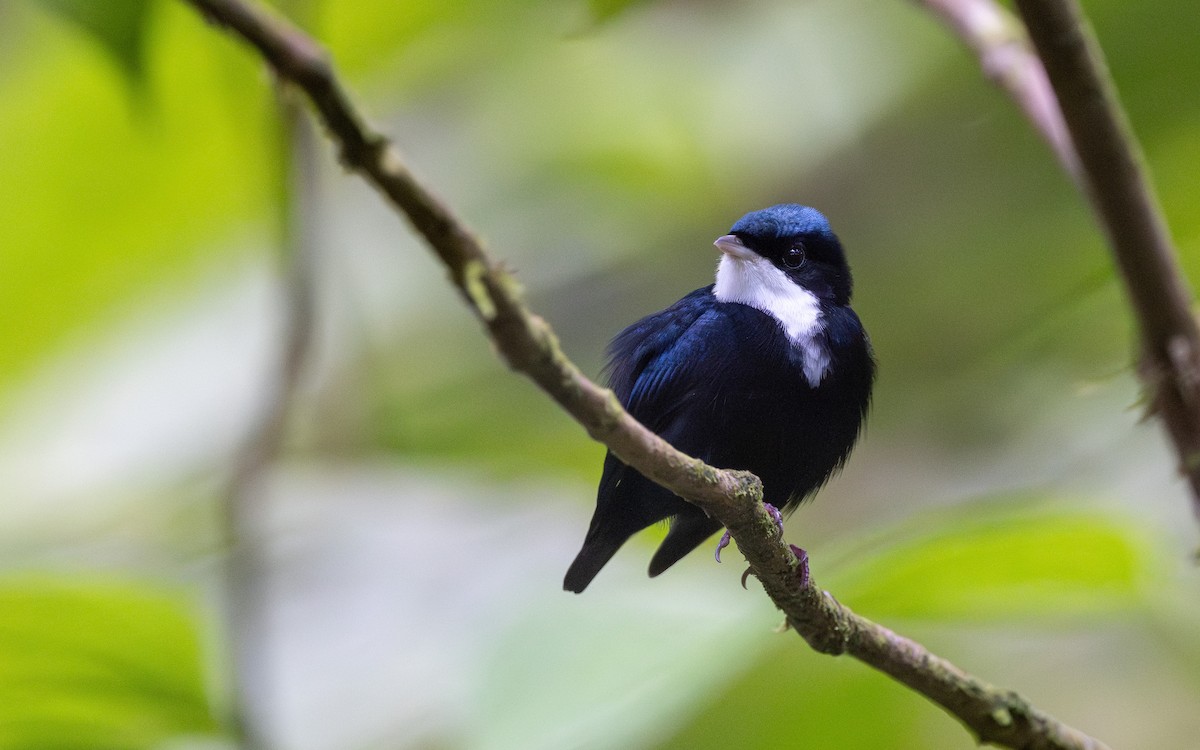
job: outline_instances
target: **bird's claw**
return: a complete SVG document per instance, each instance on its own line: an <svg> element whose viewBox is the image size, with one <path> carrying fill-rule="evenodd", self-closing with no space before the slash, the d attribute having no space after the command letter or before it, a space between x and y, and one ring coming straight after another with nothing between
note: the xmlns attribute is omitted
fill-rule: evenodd
<svg viewBox="0 0 1200 750"><path fill-rule="evenodd" d="M769 503L763 503L765 509L775 522L779 532L780 537L782 538L784 531L784 521L780 512L777 508Z"/></svg>
<svg viewBox="0 0 1200 750"><path fill-rule="evenodd" d="M778 529L780 538L782 538L784 530L784 522L781 514L779 510L769 503L763 503L764 507L775 522ZM731 542L731 536L728 530L726 530L719 541L716 549L714 555L715 560L719 563L721 562L720 554ZM746 575L750 572L749 570L743 575L742 582L743 588L745 588Z"/></svg>
<svg viewBox="0 0 1200 750"><path fill-rule="evenodd" d="M722 550L730 544L731 540L731 536L729 532L725 531L718 543L714 555L716 562L721 563L720 555Z"/></svg>
<svg viewBox="0 0 1200 750"><path fill-rule="evenodd" d="M807 586L810 577L807 551L795 545L789 544L789 547L798 560L798 574L801 587ZM770 504L764 503L765 507L777 523L781 538L783 533L783 522L780 512ZM741 585L745 590L748 577L753 574L753 568L746 568L741 577ZM727 540L723 538L722 543L728 544Z"/></svg>
<svg viewBox="0 0 1200 750"><path fill-rule="evenodd" d="M789 548L796 557L798 562L797 574L799 578L799 583L802 588L808 585L810 578L809 560L807 552L803 549L795 545L789 544Z"/></svg>

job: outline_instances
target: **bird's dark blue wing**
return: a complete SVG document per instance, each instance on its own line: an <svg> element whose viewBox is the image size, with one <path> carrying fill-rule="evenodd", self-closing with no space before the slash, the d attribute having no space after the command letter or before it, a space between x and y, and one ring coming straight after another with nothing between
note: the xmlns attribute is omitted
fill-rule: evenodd
<svg viewBox="0 0 1200 750"><path fill-rule="evenodd" d="M694 291L663 311L646 317L622 331L609 346L608 383L627 410L650 428L657 431L674 410L671 400L684 397L688 389L688 381L698 375L691 370L699 360L680 346L682 340L694 345L696 337L688 335L716 305L710 286Z"/></svg>
<svg viewBox="0 0 1200 750"><path fill-rule="evenodd" d="M688 334L717 305L709 286L692 292L667 309L641 319L617 335L609 346L608 382L624 407L650 429L662 434L689 390L695 376L694 367L687 367L683 354L690 344L680 342L695 339ZM564 589L578 592L583 590L600 569L632 534L656 522L678 513L687 504L672 493L649 480L609 452L606 456L597 494L597 505L583 547L564 578Z"/></svg>

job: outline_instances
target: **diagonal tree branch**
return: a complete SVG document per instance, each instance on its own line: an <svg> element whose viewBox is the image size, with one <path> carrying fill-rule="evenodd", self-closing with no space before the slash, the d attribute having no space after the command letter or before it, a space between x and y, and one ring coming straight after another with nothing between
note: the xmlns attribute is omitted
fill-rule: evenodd
<svg viewBox="0 0 1200 750"><path fill-rule="evenodd" d="M1143 156L1122 108L1101 51L1076 0L1017 0L1017 5L1052 83L1082 166L1084 185L1099 224L1104 230L1139 325L1141 338L1140 374L1151 395L1152 408L1161 415L1176 450L1180 471L1189 481L1194 512L1200 517L1200 330L1190 308L1193 297L1181 270L1162 210L1146 172Z"/></svg>
<svg viewBox="0 0 1200 750"><path fill-rule="evenodd" d="M1175 447L1181 473L1189 482L1193 510L1200 519L1200 330L1191 312L1192 294L1181 271L1160 204L1148 178L1138 143L1131 131L1100 50L1076 0L1016 0L1029 34L1014 17L994 0L916 0L944 21L978 55L985 74L1009 93L1033 126L1052 147L1065 171L1088 193L1097 221L1104 231L1139 324L1141 343L1139 373ZM1037 56L1028 47L1033 43Z"/></svg>
<svg viewBox="0 0 1200 750"><path fill-rule="evenodd" d="M186 0L214 22L227 27L255 47L281 77L294 83L308 95L333 139L340 146L343 163L376 186L408 219L446 265L453 283L487 329L492 341L512 368L530 377L598 440L639 471L697 505L727 527L772 601L785 613L788 623L817 651L829 654L850 654L931 699L948 711L984 742L1032 750L1103 750L1106 746L1037 709L1016 693L991 686L909 640L850 611L800 572L798 558L780 536L762 504L760 481L750 473L717 469L679 452L627 414L611 392L594 384L565 356L549 326L526 307L518 283L490 257L478 239L435 197L411 175L394 146L366 125L334 76L331 64L316 43L287 21L245 0Z"/></svg>

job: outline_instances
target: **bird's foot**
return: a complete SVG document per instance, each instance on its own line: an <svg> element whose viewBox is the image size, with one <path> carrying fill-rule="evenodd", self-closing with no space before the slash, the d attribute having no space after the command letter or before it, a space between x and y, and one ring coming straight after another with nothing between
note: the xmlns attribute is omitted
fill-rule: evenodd
<svg viewBox="0 0 1200 750"><path fill-rule="evenodd" d="M789 544L789 548L796 557L798 562L797 574L799 578L799 583L802 588L808 585L810 578L809 560L807 552L798 546Z"/></svg>
<svg viewBox="0 0 1200 750"><path fill-rule="evenodd" d="M780 538L782 538L784 531L784 521L780 511L775 507L769 503L763 503L764 507L775 522L778 528Z"/></svg>
<svg viewBox="0 0 1200 750"><path fill-rule="evenodd" d="M789 547L798 560L798 573L801 587L806 586L809 580L809 575L808 556L806 551L798 546L789 544ZM783 522L780 514L778 510L769 504L764 503L765 507L775 520L778 525L781 538L783 533ZM753 574L753 568L747 568L743 573L741 579L741 585L745 590L748 577Z"/></svg>
<svg viewBox="0 0 1200 750"><path fill-rule="evenodd" d="M764 502L764 507L775 522L778 528L780 538L782 538L784 530L784 522L780 511L772 505ZM714 555L715 560L719 563L721 562L720 554L731 542L731 534L726 530L719 541L716 549ZM743 577L743 588L745 584L745 577Z"/></svg>
<svg viewBox="0 0 1200 750"><path fill-rule="evenodd" d="M719 541L714 554L715 560L719 563L721 563L720 555L722 550L729 545L731 541L731 534L726 530Z"/></svg>
<svg viewBox="0 0 1200 750"><path fill-rule="evenodd" d="M753 574L753 568L748 567L743 573L741 577L741 584L744 590L747 589L746 581L747 581L749 576Z"/></svg>

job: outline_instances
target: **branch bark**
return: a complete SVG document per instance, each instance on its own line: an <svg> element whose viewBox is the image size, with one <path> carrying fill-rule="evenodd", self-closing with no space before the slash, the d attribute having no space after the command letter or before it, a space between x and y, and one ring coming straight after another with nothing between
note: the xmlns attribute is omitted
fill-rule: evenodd
<svg viewBox="0 0 1200 750"><path fill-rule="evenodd" d="M801 573L798 561L762 505L761 482L750 473L717 469L678 451L627 414L611 392L594 384L566 357L547 323L528 309L517 281L492 259L478 238L411 174L394 145L367 126L335 77L331 64L317 44L284 19L244 0L186 0L212 21L233 31L261 54L281 78L292 82L307 94L339 149L346 168L360 173L402 212L444 263L455 286L483 324L508 365L531 378L595 438L647 476L700 507L727 527L767 594L784 613L790 626L821 654L849 654L926 696L958 719L983 742L1030 750L1103 750L1105 745L1035 708L1016 693L988 685L916 643L853 613Z"/></svg>
<svg viewBox="0 0 1200 750"><path fill-rule="evenodd" d="M1200 519L1200 332L1191 310L1192 294L1181 271L1163 214L1145 169L1142 154L1119 101L1101 51L1076 0L1016 0L1028 34L1011 14L992 0L916 0L944 21L979 57L985 75L1007 91L1038 133L1050 144L1064 170L1088 195L1099 226L1103 229L1138 322L1140 337L1139 374L1150 395L1151 410L1161 415L1176 452L1180 470L1189 482L1193 511ZM1028 47L1033 43L1037 56Z"/></svg>
<svg viewBox="0 0 1200 750"><path fill-rule="evenodd" d="M1181 271L1163 213L1099 47L1076 0L1017 0L1017 5L1053 85L1082 166L1084 186L1099 224L1103 228L1138 322L1141 341L1139 373L1151 396L1152 409L1161 416L1177 453L1180 471L1189 482L1194 513L1200 518L1200 330L1191 310L1193 296Z"/></svg>

